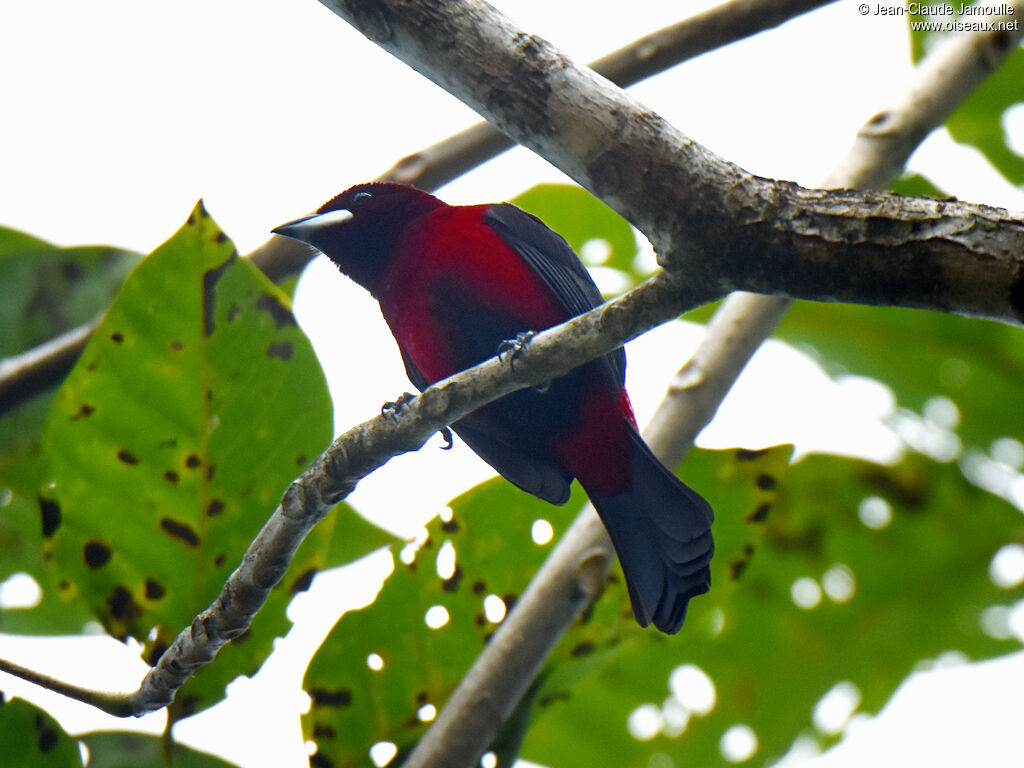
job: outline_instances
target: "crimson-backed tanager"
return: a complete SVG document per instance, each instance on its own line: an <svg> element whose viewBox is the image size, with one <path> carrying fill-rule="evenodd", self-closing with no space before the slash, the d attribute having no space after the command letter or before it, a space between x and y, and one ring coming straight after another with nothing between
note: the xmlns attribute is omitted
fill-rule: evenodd
<svg viewBox="0 0 1024 768"><path fill-rule="evenodd" d="M602 303L598 289L570 246L537 218L510 204L451 206L429 194L405 185L371 183L354 186L323 205L315 214L279 227L274 232L313 245L376 299L397 342L410 380L421 391L432 383L494 356L502 343L526 332L549 328ZM662 631L674 634L682 625L689 599L708 590L712 513L708 504L660 463L639 435L624 384L625 356L622 349L580 367L544 387L528 388L508 395L455 422L451 427L477 454L516 486L555 505L567 502L573 477L579 480L607 528L621 562L636 618L643 627L652 622Z"/></svg>

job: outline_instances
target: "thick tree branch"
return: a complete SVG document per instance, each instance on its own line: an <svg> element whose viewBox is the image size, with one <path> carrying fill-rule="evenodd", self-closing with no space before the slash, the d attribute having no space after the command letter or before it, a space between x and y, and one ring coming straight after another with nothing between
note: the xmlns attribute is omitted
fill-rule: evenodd
<svg viewBox="0 0 1024 768"><path fill-rule="evenodd" d="M649 237L667 268L685 269L688 280L698 280L723 290L743 289L798 298L926 308L1017 323L1024 323L1024 221L1003 210L963 203L903 197L887 193L857 194L806 190L796 185L753 176L701 147L606 79L578 65L546 41L523 32L494 9L477 0L457 0L441 5L423 0L321 0L367 36L484 115L502 131L537 152L607 202ZM990 32L994 60L1011 51L1019 36ZM989 72L996 62L975 58Z"/></svg>
<svg viewBox="0 0 1024 768"><path fill-rule="evenodd" d="M832 0L727 0L719 5L649 34L593 62L594 69L623 87L633 84L688 59L772 27ZM487 122L481 122L437 143L406 156L375 179L411 184L427 191L432 191L513 146L514 142ZM21 355L0 361L0 417L27 399L60 383L77 360L95 324L81 326ZM301 271L310 259L310 248L290 238L273 236L246 256L272 280L278 282Z"/></svg>
<svg viewBox="0 0 1024 768"><path fill-rule="evenodd" d="M830 3L835 0L728 0L644 36L592 62L589 67L623 89L687 60L771 28L813 9ZM410 184L431 192L513 146L517 143L486 121L474 125L440 142L405 156L374 180ZM249 256L272 279L299 271L309 259L308 249L290 238L274 236Z"/></svg>
<svg viewBox="0 0 1024 768"><path fill-rule="evenodd" d="M686 258L688 279L699 279L728 288L814 300L929 309L1024 324L1024 219L1005 210L982 205L920 197L905 197L885 192L806 189L793 184L750 177L738 183L744 190L726 202L735 207L708 224L703 258Z"/></svg>

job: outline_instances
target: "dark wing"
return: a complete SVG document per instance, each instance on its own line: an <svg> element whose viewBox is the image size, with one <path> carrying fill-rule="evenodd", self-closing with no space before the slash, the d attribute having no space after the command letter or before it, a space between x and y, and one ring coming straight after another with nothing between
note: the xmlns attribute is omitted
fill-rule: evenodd
<svg viewBox="0 0 1024 768"><path fill-rule="evenodd" d="M542 279L573 316L582 314L604 302L603 297L579 258L566 241L536 217L510 204L498 204L490 207L483 215L484 220ZM625 354L621 348L606 357L620 386L624 382Z"/></svg>
<svg viewBox="0 0 1024 768"><path fill-rule="evenodd" d="M526 454L489 433L474 426L470 416L450 426L463 441L479 456L509 481L521 489L553 504L562 505L569 499L572 475L557 464ZM430 385L402 349L402 357L410 381L421 392Z"/></svg>
<svg viewBox="0 0 1024 768"><path fill-rule="evenodd" d="M523 452L483 430L477 430L469 417L450 426L468 446L503 477L519 488L552 504L561 505L569 500L572 475L557 464Z"/></svg>

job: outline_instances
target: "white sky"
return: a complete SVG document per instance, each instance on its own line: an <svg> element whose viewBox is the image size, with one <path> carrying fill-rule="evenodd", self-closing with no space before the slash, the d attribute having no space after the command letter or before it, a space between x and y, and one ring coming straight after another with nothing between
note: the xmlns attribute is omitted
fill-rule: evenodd
<svg viewBox="0 0 1024 768"><path fill-rule="evenodd" d="M159 4L122 0L90 3L57 1L0 4L0 104L0 223L64 244L107 243L149 252L179 227L199 197L244 253L264 241L271 227L311 209L350 184L375 176L401 156L474 122L475 114L361 37L314 0ZM906 27L902 19L860 15L853 0L846 0L749 42L706 56L632 89L634 93L692 137L753 172L814 185L841 156L859 125L898 93L909 74ZM1024 685L1024 664L1015 657L921 677L892 703L890 716L852 723L842 747L800 766L830 768L865 764L1018 765L1022 746L1009 718L1020 714L1016 694ZM884 391L855 383L844 390L827 381L811 363L780 346L757 359L701 442L710 445L794 441L805 448L844 448L834 438L857 431L859 445L885 455L893 446L877 419L892 406ZM364 602L389 565L381 557L321 580L292 610L319 625L284 642L294 653L276 655L256 680L234 684L230 705L178 728L182 739L208 749L227 742L226 755L249 766L305 765L297 718L271 717L259 703L281 698L279 683L296 686L305 660L337 612L338 580L365 585ZM370 299L322 262L314 265L298 291L297 314L318 347L336 397L338 431L377 412L382 402L409 388L390 337ZM681 3L506 0L495 4L523 25L585 61L676 19ZM390 510L413 507L413 518L397 526L408 531L460 489L490 472L469 454L428 449L396 460L362 484L353 500L373 518L396 525ZM101 688L133 688L140 675L139 661L114 642L97 639L69 654L63 641L0 637L0 654L31 665L34 657L51 673ZM1024 197L939 134L918 153L913 163L963 198L1024 210ZM642 422L700 334L675 325L630 345L630 390ZM562 178L550 165L519 149L440 191L452 204L505 199L538 182ZM45 703L72 731L127 725L38 692L1 678L0 689ZM344 376L346 360L373 361L373 375ZM159 729L163 714L131 723ZM680 350L676 361L656 352L668 344ZM338 327L360 327L359 338L341 337ZM416 487L416 505L395 490ZM238 707L253 702L243 720Z"/></svg>

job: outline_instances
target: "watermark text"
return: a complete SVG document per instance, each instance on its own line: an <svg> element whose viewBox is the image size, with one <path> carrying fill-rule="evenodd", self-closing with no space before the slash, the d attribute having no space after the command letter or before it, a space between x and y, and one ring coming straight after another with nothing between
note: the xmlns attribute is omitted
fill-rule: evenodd
<svg viewBox="0 0 1024 768"><path fill-rule="evenodd" d="M907 4L885 3L861 3L858 7L859 14L863 16L917 16L930 17L925 20L912 21L910 25L913 31L943 31L947 32L978 31L1019 31L1019 23L1017 19L1010 21L1004 19L996 21L994 17L1008 16L1014 14L1014 7L1006 3L987 5L947 4L949 3L932 4L917 2Z"/></svg>

